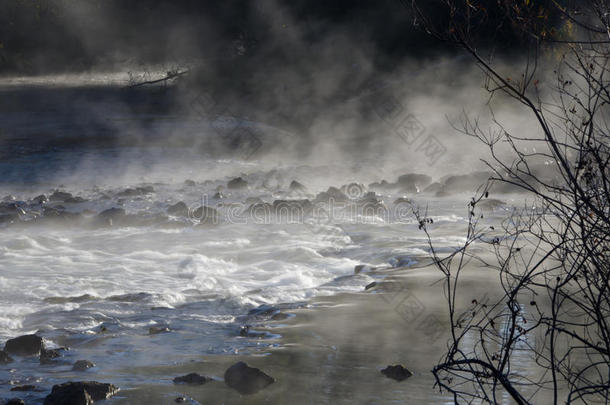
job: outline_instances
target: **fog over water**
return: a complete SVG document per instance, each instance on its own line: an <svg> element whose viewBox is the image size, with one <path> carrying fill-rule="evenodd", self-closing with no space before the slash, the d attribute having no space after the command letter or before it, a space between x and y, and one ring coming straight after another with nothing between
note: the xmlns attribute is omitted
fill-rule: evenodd
<svg viewBox="0 0 610 405"><path fill-rule="evenodd" d="M157 377L163 366L185 371L190 361L207 361L208 356L271 355L285 346L282 333L269 328L257 335L248 326L305 316L294 313L319 306L313 300L361 291L399 268L419 268L428 263L429 245L412 213L412 204L427 207L439 252L451 252L462 242L471 194L488 178L480 142L459 133L463 112L474 113L485 127L495 118L508 129L525 134L531 126L522 111L499 99L487 100L481 73L460 54L430 43L419 30L407 27L412 16L397 2L310 7L303 2L262 1L249 6L233 1L215 5L196 2L47 1L48 9L35 9L11 0L0 8L24 27L0 31L0 200L0 340L34 332L44 337L48 347L72 347L52 373L30 358L0 368L0 398L11 398L10 386L34 383L41 388L20 397L38 404L54 384L83 377L70 371L72 362L85 357L97 364L86 377L112 382L129 392L115 401L140 404L128 393L149 385L173 386ZM525 200L508 189L497 189L485 210L485 221L496 225ZM426 376L415 389L419 403L439 403L440 398L426 392ZM341 403L336 393L319 391L313 403ZM371 393L379 403L393 403L398 391ZM55 38L31 37L24 32L35 25ZM25 43L30 49L18 58L15 49ZM257 397L260 403L280 403L272 397ZM306 353L310 345L313 332L302 340ZM298 342L294 330L284 333ZM549 162L540 162L541 171L548 169Z"/></svg>

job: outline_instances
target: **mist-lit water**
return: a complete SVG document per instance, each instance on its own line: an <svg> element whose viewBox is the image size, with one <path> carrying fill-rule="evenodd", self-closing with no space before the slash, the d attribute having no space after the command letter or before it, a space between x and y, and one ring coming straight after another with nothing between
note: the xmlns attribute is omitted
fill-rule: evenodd
<svg viewBox="0 0 610 405"><path fill-rule="evenodd" d="M44 396L53 384L80 377L69 371L75 360L88 359L98 365L87 373L87 378L111 381L124 389L159 383L155 370L188 363L201 356L257 355L286 344L283 333L244 331L242 326L281 320L272 318L280 312L291 319L317 298L339 294L361 292L370 282L382 280L392 268L418 266L425 262L429 245L411 212L411 205L400 190L372 190L365 184L381 180L373 164L361 163L357 174L351 165L336 161L321 165L282 164L272 171L265 159L224 156L221 160L202 153L201 148L173 143L170 147L159 140L171 129L188 139L201 128L201 122L176 124L179 120L152 120L148 142L117 142L115 131L103 132L103 120L54 121L52 111L38 119L12 113L3 115L5 158L0 164L3 177L0 195L5 204L13 204L17 216L0 224L0 340L35 332L45 337L48 347L70 347L58 364L42 367L36 359L20 359L0 369L2 397L8 397L8 382L18 385L34 382L42 390L22 395L35 401ZM451 251L462 241L468 197L443 198L413 193L406 196L416 205L427 206L439 251ZM302 211L251 210L281 200L308 200L317 204ZM343 187L346 201L316 201L316 197L330 186ZM57 190L71 193L73 199L42 202L33 200L40 194L51 196ZM204 221L195 211L201 205L218 210L214 221ZM103 219L98 214L115 207L126 211L117 217ZM228 182L240 175L248 185L238 189L228 188ZM362 264L384 269L355 274L354 266ZM182 201L188 211L174 214L167 209ZM489 222L503 218L505 210L491 211ZM69 142L51 142L69 132L76 137ZM169 333L151 334L151 328L168 328ZM290 189L293 179L303 184L305 189ZM265 305L272 310L255 312Z"/></svg>

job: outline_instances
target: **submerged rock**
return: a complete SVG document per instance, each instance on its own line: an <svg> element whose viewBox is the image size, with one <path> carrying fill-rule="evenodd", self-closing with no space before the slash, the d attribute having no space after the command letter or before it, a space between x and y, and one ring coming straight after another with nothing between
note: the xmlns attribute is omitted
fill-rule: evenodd
<svg viewBox="0 0 610 405"><path fill-rule="evenodd" d="M4 351L9 354L23 356L39 356L44 349L44 344L42 338L34 334L30 335L26 335L22 336L12 339L8 340L5 344Z"/></svg>
<svg viewBox="0 0 610 405"><path fill-rule="evenodd" d="M242 189L247 187L248 183L240 177L238 177L231 180L227 183L227 188L230 189Z"/></svg>
<svg viewBox="0 0 610 405"><path fill-rule="evenodd" d="M186 375L173 378L173 382L176 384L185 384L198 385L202 385L211 380L210 378L201 375L197 373L191 373Z"/></svg>
<svg viewBox="0 0 610 405"><path fill-rule="evenodd" d="M154 327L150 327L148 331L150 335L154 335L158 334L167 333L171 332L171 329L169 327L165 327L153 326Z"/></svg>
<svg viewBox="0 0 610 405"><path fill-rule="evenodd" d="M13 360L4 350L0 351L0 364L7 364L13 362Z"/></svg>
<svg viewBox="0 0 610 405"><path fill-rule="evenodd" d="M224 375L225 383L230 387L238 391L240 394L245 395L253 394L263 389L274 382L275 380L271 377L257 368L249 367L245 362L238 362L227 369Z"/></svg>
<svg viewBox="0 0 610 405"><path fill-rule="evenodd" d="M88 360L79 360L74 363L74 364L72 368L73 371L86 371L87 369L95 367L94 363Z"/></svg>
<svg viewBox="0 0 610 405"><path fill-rule="evenodd" d="M94 401L103 400L111 397L119 391L119 388L111 384L101 383L93 381L84 381L80 382L68 382L53 386L52 391L44 400L44 405L92 405Z"/></svg>
<svg viewBox="0 0 610 405"><path fill-rule="evenodd" d="M188 186L195 186L196 184L196 182L190 179L186 179L184 182L185 185Z"/></svg>
<svg viewBox="0 0 610 405"><path fill-rule="evenodd" d="M402 381L412 376L412 372L405 368L401 365L390 365L385 368L380 372L386 376L386 377L391 378L397 381Z"/></svg>
<svg viewBox="0 0 610 405"><path fill-rule="evenodd" d="M22 399L18 398L13 398L9 400L4 404L7 405L25 405L25 403Z"/></svg>
<svg viewBox="0 0 610 405"><path fill-rule="evenodd" d="M116 196L121 197L131 197L144 195L149 194L154 192L154 188L151 186L141 186L143 187L129 188L128 188L117 193Z"/></svg>
<svg viewBox="0 0 610 405"><path fill-rule="evenodd" d="M167 214L175 216L181 216L186 217L188 214L188 208L186 204L184 202L180 201L175 204L172 205L167 208Z"/></svg>
<svg viewBox="0 0 610 405"><path fill-rule="evenodd" d="M17 392L19 392L32 391L36 389L36 386L32 385L23 385L19 386L16 386L10 389L10 391Z"/></svg>

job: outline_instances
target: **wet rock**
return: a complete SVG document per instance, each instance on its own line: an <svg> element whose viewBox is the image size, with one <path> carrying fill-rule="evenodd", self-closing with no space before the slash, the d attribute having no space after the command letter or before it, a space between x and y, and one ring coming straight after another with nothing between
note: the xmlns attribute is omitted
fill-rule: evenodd
<svg viewBox="0 0 610 405"><path fill-rule="evenodd" d="M369 290L373 288L377 285L377 282L374 281L370 283L365 286L365 291Z"/></svg>
<svg viewBox="0 0 610 405"><path fill-rule="evenodd" d="M43 349L40 354L40 364L53 364L56 360L62 356L61 351L63 350L59 349Z"/></svg>
<svg viewBox="0 0 610 405"><path fill-rule="evenodd" d="M169 327L165 327L153 326L154 327L150 327L148 332L149 332L150 335L154 335L158 334L167 333L171 332L171 329Z"/></svg>
<svg viewBox="0 0 610 405"><path fill-rule="evenodd" d="M306 190L307 190L305 186L299 182L295 180L294 180L290 183L289 188L290 191L302 192L306 192Z"/></svg>
<svg viewBox="0 0 610 405"><path fill-rule="evenodd" d="M174 402L179 403L184 403L188 400L187 399L186 397L179 397L175 398Z"/></svg>
<svg viewBox="0 0 610 405"><path fill-rule="evenodd" d="M0 364L7 364L13 362L13 359L4 351L0 351Z"/></svg>
<svg viewBox="0 0 610 405"><path fill-rule="evenodd" d="M416 174L407 174L399 177L396 183L399 189L408 192L417 193L424 189L432 182L432 178L428 175Z"/></svg>
<svg viewBox="0 0 610 405"><path fill-rule="evenodd" d="M224 194L219 191L217 192L213 195L214 200L215 199L223 199L227 197Z"/></svg>
<svg viewBox="0 0 610 405"><path fill-rule="evenodd" d="M49 200L49 199L46 195L42 194L42 195L37 196L32 199L32 203L37 204L44 204L48 202Z"/></svg>
<svg viewBox="0 0 610 405"><path fill-rule="evenodd" d="M52 304L78 303L96 300L99 298L89 294L82 294L84 295L69 297L48 297L43 299L44 302Z"/></svg>
<svg viewBox="0 0 610 405"><path fill-rule="evenodd" d="M410 256L404 255L400 255L390 259L388 262L393 268L405 267L409 267L418 262Z"/></svg>
<svg viewBox="0 0 610 405"><path fill-rule="evenodd" d="M184 182L185 185L188 186L196 186L196 182L190 179L186 179Z"/></svg>
<svg viewBox="0 0 610 405"><path fill-rule="evenodd" d="M12 355L25 356L39 356L44 348L44 344L42 338L34 334L30 335L26 335L15 338L9 340L5 343L4 352Z"/></svg>
<svg viewBox="0 0 610 405"><path fill-rule="evenodd" d="M287 319L291 316L285 313L279 312L271 316L271 320L275 321L279 321Z"/></svg>
<svg viewBox="0 0 610 405"><path fill-rule="evenodd" d="M71 193L59 191L55 191L48 197L49 201L54 202L63 202L73 197Z"/></svg>
<svg viewBox="0 0 610 405"><path fill-rule="evenodd" d="M2 202L11 202L16 200L16 197L12 195L8 195L4 197L3 196Z"/></svg>
<svg viewBox="0 0 610 405"><path fill-rule="evenodd" d="M177 203L172 205L167 208L167 212L169 215L186 217L188 214L188 208L186 204L181 201Z"/></svg>
<svg viewBox="0 0 610 405"><path fill-rule="evenodd" d="M150 194L154 192L154 188L151 186L141 186L143 187L129 188L121 191L116 194L117 197L133 197L145 195Z"/></svg>
<svg viewBox="0 0 610 405"><path fill-rule="evenodd" d="M78 196L74 196L64 200L65 203L75 204L79 203L83 203L89 201L86 199Z"/></svg>
<svg viewBox="0 0 610 405"><path fill-rule="evenodd" d="M94 363L88 360L79 360L74 363L74 364L72 368L73 371L85 371L96 366L95 365Z"/></svg>
<svg viewBox="0 0 610 405"><path fill-rule="evenodd" d="M247 187L248 183L240 177L238 177L231 180L227 183L227 188L230 189L242 189Z"/></svg>
<svg viewBox="0 0 610 405"><path fill-rule="evenodd" d="M13 398L9 400L4 404L7 405L25 405L25 403L22 399L18 398Z"/></svg>
<svg viewBox="0 0 610 405"><path fill-rule="evenodd" d="M386 376L386 377L391 378L397 381L402 381L408 378L413 375L409 370L405 368L401 365L390 365L385 368L380 372Z"/></svg>
<svg viewBox="0 0 610 405"><path fill-rule="evenodd" d="M264 338L268 336L268 332L254 330L250 325L241 325L239 335L242 337L255 338L260 339Z"/></svg>
<svg viewBox="0 0 610 405"><path fill-rule="evenodd" d="M111 384L101 383L93 381L84 381L80 382L68 382L53 386L52 391L44 400L44 405L89 405L96 401L110 398L118 392L119 388Z"/></svg>
<svg viewBox="0 0 610 405"><path fill-rule="evenodd" d="M227 369L224 375L225 383L230 387L238 391L240 394L245 395L253 394L273 383L275 380L271 377L257 368L249 367L245 362L238 362Z"/></svg>
<svg viewBox="0 0 610 405"><path fill-rule="evenodd" d="M10 389L10 391L17 392L19 392L32 391L36 389L36 386L32 385L24 385L20 386L16 386Z"/></svg>
<svg viewBox="0 0 610 405"><path fill-rule="evenodd" d="M254 204L261 204L265 202L260 198L258 197L249 197L245 200L245 204L251 205Z"/></svg>
<svg viewBox="0 0 610 405"><path fill-rule="evenodd" d="M489 179L491 175L487 172L474 172L463 175L455 175L447 177L442 184L441 190L437 194L447 195L463 193L470 193L476 191L478 187L486 183Z"/></svg>
<svg viewBox="0 0 610 405"><path fill-rule="evenodd" d="M181 384L200 385L204 384L209 381L211 381L211 379L201 375L197 373L191 373L186 375L177 377L172 380L176 384Z"/></svg>

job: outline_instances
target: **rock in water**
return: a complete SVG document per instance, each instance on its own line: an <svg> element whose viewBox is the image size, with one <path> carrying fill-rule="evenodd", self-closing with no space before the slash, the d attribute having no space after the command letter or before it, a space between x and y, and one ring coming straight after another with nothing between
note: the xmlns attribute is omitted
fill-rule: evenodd
<svg viewBox="0 0 610 405"><path fill-rule="evenodd" d="M263 372L259 369L250 367L244 362L238 362L227 369L224 375L225 383L230 387L238 391L240 394L245 395L253 394L273 383L275 380L271 377Z"/></svg>
<svg viewBox="0 0 610 405"><path fill-rule="evenodd" d="M181 201L177 203L168 207L166 212L170 215L177 216L182 216L186 217L188 214L188 208L186 204Z"/></svg>
<svg viewBox="0 0 610 405"><path fill-rule="evenodd" d="M40 363L43 364L53 364L55 360L61 357L61 353L60 350L56 349L42 349L40 355Z"/></svg>
<svg viewBox="0 0 610 405"><path fill-rule="evenodd" d="M196 373L191 373L186 375L174 378L173 381L176 384L186 384L201 385L211 380L211 379Z"/></svg>
<svg viewBox="0 0 610 405"><path fill-rule="evenodd" d="M26 391L32 391L36 389L37 388L33 385L24 385L20 386L17 386L10 389L10 391L14 392L17 391L23 392Z"/></svg>
<svg viewBox="0 0 610 405"><path fill-rule="evenodd" d="M34 334L32 335L26 335L11 339L6 342L4 349L6 353L15 355L24 356L39 356L44 348L44 344L42 338Z"/></svg>
<svg viewBox="0 0 610 405"><path fill-rule="evenodd" d="M397 381L402 381L408 378L413 375L409 370L405 368L401 365L390 365L381 371L386 377L391 378Z"/></svg>
<svg viewBox="0 0 610 405"><path fill-rule="evenodd" d="M103 400L111 397L119 391L119 388L111 384L101 383L93 381L84 381L80 382L69 382L53 386L52 391L44 400L44 405L92 405L94 401Z"/></svg>
<svg viewBox="0 0 610 405"><path fill-rule="evenodd" d="M294 180L290 183L289 188L289 190L293 191L304 192L306 191L306 187L302 184L295 180Z"/></svg>
<svg viewBox="0 0 610 405"><path fill-rule="evenodd" d="M25 403L22 399L16 398L14 398L9 400L4 404L7 405L25 405Z"/></svg>
<svg viewBox="0 0 610 405"><path fill-rule="evenodd" d="M90 368L95 367L95 365L93 362L86 360L77 360L73 366L72 370L75 371L85 371Z"/></svg>
<svg viewBox="0 0 610 405"><path fill-rule="evenodd" d="M13 359L4 351L0 351L0 364L7 364L13 362Z"/></svg>
<svg viewBox="0 0 610 405"><path fill-rule="evenodd" d="M240 177L230 180L227 184L227 188L230 189L241 189L247 187L248 183Z"/></svg>

